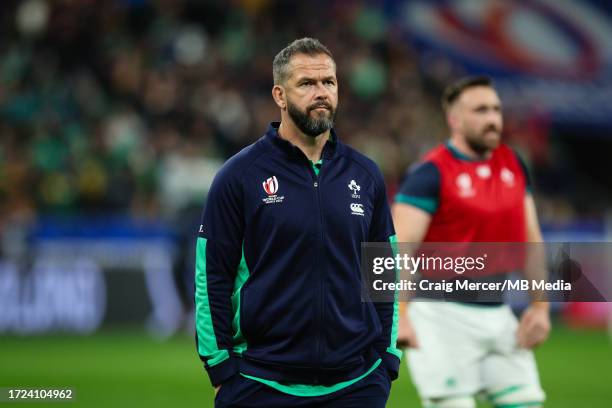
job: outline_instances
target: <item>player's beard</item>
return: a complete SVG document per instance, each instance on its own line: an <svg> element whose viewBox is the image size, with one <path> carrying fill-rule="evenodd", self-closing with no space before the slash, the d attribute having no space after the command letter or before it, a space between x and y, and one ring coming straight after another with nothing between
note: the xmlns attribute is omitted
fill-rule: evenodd
<svg viewBox="0 0 612 408"><path fill-rule="evenodd" d="M498 147L501 138L500 129L495 125L489 125L479 132L467 132L465 140L469 146L477 155L482 156L486 155L488 152L493 150ZM494 132L496 137L490 137L488 132Z"/></svg>
<svg viewBox="0 0 612 408"><path fill-rule="evenodd" d="M289 115L298 128L305 134L312 137L316 137L333 127L335 119L336 111L328 102L318 102L307 107L305 111L301 111L298 107L287 100L287 108ZM317 112L314 113L315 117L311 117L311 112L319 107L323 107L328 110L322 115Z"/></svg>

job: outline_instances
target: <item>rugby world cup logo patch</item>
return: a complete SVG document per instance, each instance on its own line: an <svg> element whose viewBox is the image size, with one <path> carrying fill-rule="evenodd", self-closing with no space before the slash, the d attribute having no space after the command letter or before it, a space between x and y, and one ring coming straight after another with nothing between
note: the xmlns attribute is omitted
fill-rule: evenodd
<svg viewBox="0 0 612 408"><path fill-rule="evenodd" d="M459 190L459 196L464 197L471 197L475 195L475 189L474 191L472 180L469 174L464 172L458 175L455 181L457 186Z"/></svg>
<svg viewBox="0 0 612 408"><path fill-rule="evenodd" d="M278 190L278 181L276 177L277 176L274 176L267 179L267 180L262 183L264 189L266 193L270 196L275 195Z"/></svg>
<svg viewBox="0 0 612 408"><path fill-rule="evenodd" d="M262 184L264 190L268 196L261 200L266 204L282 203L285 196L278 196L277 193L279 189L279 184L278 180L276 176L272 176L264 181Z"/></svg>

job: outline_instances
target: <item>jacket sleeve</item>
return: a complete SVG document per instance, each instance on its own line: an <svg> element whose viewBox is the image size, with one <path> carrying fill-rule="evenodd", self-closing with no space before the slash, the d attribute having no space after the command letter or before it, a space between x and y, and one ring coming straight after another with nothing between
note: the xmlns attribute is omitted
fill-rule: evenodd
<svg viewBox="0 0 612 408"><path fill-rule="evenodd" d="M226 165L219 172L213 182L207 198L197 239L195 278L195 307L196 345L199 356L202 361L214 386L219 385L238 372L237 360L232 351L232 322L233 314L231 302L231 296L238 267L241 257L244 226L242 208L242 189L236 174Z"/></svg>
<svg viewBox="0 0 612 408"><path fill-rule="evenodd" d="M396 346L398 330L399 308L396 292L394 302L375 302L374 305L379 317L382 328L382 334L375 344L376 349L380 355L391 380L397 379L399 366L402 353ZM371 242L386 242L390 243L389 253L396 242L394 229L386 192L384 181L379 171L377 171L376 178L376 193L375 202L369 238Z"/></svg>

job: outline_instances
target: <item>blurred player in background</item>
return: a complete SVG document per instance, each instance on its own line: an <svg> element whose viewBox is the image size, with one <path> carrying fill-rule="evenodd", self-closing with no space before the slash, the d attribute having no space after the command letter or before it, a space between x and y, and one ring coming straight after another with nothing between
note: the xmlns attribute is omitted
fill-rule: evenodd
<svg viewBox="0 0 612 408"><path fill-rule="evenodd" d="M330 51L317 40L306 38L295 41L280 52L273 62L274 82L272 96L280 110L281 122L271 123L264 137L230 159L217 174L210 190L197 243L196 285L196 320L198 352L217 391L215 406L220 407L385 407L392 381L397 377L401 353L396 347L398 302L370 303L361 302L360 243L366 241L385 242L394 239L393 225L381 173L373 162L340 141L333 128L338 101L336 66Z"/></svg>
<svg viewBox="0 0 612 408"><path fill-rule="evenodd" d="M542 238L530 189L530 182L525 166L514 152L500 141L503 124L500 100L488 77L470 77L450 85L444 92L443 105L451 134L450 140L429 152L421 163L411 169L401 186L392 208L398 242L541 242ZM429 301L410 301L407 313L400 311L399 344L411 347L408 353L409 371L426 408L471 408L476 406L474 395L484 390L495 407L538 407L544 402L545 395L541 387L532 348L546 340L550 329L549 304L534 300L518 322L509 307L501 302L480 303Z"/></svg>

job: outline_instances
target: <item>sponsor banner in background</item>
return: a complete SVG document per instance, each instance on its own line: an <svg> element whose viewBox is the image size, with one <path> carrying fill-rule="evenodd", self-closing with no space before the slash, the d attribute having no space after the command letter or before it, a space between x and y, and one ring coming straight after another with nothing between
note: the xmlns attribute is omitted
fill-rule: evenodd
<svg viewBox="0 0 612 408"><path fill-rule="evenodd" d="M492 75L506 106L552 115L554 122L612 127L612 105L608 103L612 96L612 17L602 2L570 0L517 0L495 1L465 0L422 0L394 1L388 0L387 8L394 22L421 55L422 67L426 75L443 77L454 66L467 73Z"/></svg>
<svg viewBox="0 0 612 408"><path fill-rule="evenodd" d="M0 259L0 333L39 334L52 332L91 333L106 325L127 325L146 327L157 337L166 337L177 331L184 320L184 311L172 270L177 251L177 239L158 223L136 223L132 219L92 219L49 220L38 226L32 233L26 256L15 259Z"/></svg>
<svg viewBox="0 0 612 408"><path fill-rule="evenodd" d="M26 269L14 262L6 260L0 262L0 332L10 332L22 334L30 334L54 331L63 331L81 333L89 333L95 331L101 324L104 318L107 300L105 280L100 267L89 259L80 257L69 259L45 259L41 257L35 259L32 265Z"/></svg>

